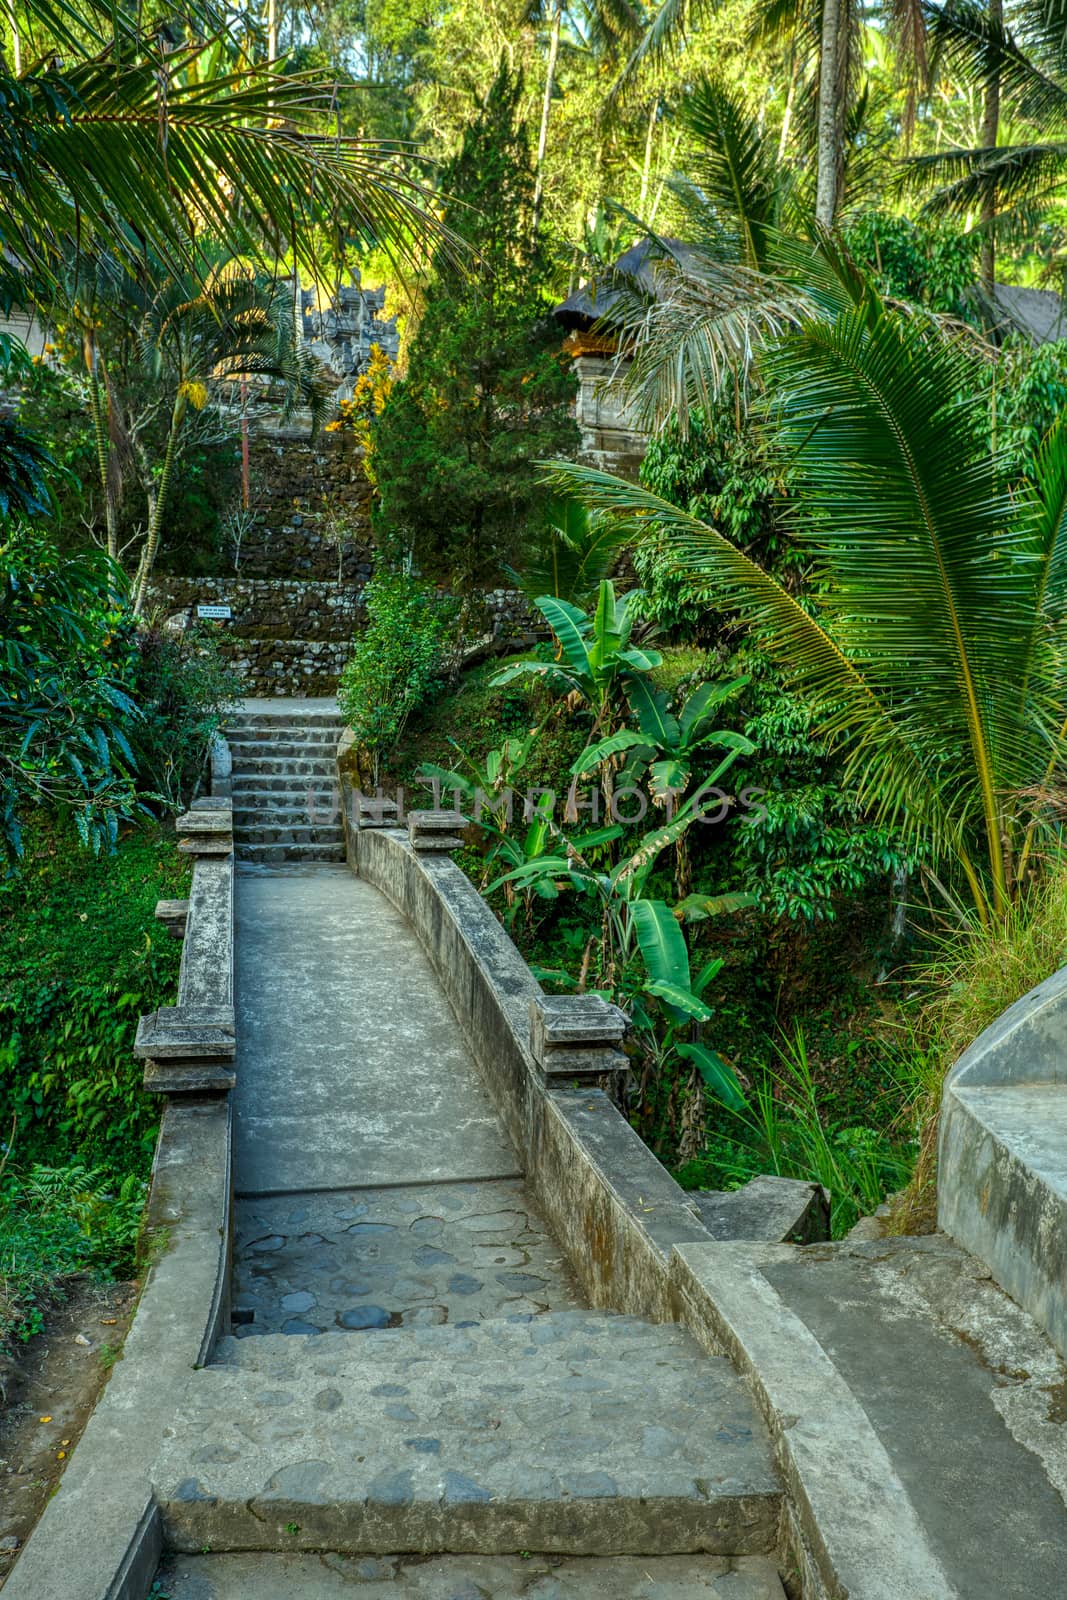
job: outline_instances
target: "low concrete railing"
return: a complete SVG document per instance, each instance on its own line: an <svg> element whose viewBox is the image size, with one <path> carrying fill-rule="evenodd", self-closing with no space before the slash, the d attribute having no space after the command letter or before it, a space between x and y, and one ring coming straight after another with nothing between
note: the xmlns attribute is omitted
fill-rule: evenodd
<svg viewBox="0 0 1067 1600"><path fill-rule="evenodd" d="M1067 1356L1067 971L1064 967L1009 1008L965 1052L946 1080L941 1118L937 1216L941 1227L977 1256L988 1267L997 1283L1045 1329L1061 1356Z"/></svg>
<svg viewBox="0 0 1067 1600"><path fill-rule="evenodd" d="M233 852L230 800L212 797L179 820L180 848L194 859L190 901L159 903L160 924L184 939L177 1004L141 1019L135 1052L145 1060L145 1088L166 1095L152 1175L147 1213L148 1257L144 1287L122 1353L76 1447L60 1483L6 1583L9 1600L145 1600L158 1564L162 1543L158 1511L150 1488L150 1470L194 1367L203 1364L228 1321L231 1206L231 1111L228 1091L233 1083Z"/></svg>

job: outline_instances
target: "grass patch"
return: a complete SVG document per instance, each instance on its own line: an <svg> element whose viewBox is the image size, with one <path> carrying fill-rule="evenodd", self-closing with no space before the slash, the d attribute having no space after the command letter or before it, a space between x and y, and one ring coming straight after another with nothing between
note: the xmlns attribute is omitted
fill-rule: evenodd
<svg viewBox="0 0 1067 1600"><path fill-rule="evenodd" d="M169 938L154 916L155 901L187 894L190 870L171 829L158 823L126 832L113 855L94 857L80 848L72 834L39 820L21 874L0 884L0 1233L0 1346L30 1337L41 1328L48 1301L62 1292L63 1278L85 1271L106 1277L131 1273L159 1117L159 1102L142 1091L142 1066L131 1054L138 1017L175 997L182 944Z"/></svg>
<svg viewBox="0 0 1067 1600"><path fill-rule="evenodd" d="M131 1054L138 1016L173 998L180 964L181 942L170 939L154 917L156 899L187 894L190 867L177 850L173 829L154 824L127 833L112 856L92 857L65 831L38 825L21 874L0 884L0 1128L5 1138L14 1127L14 1157L25 1171L36 1162L55 1167L77 1161L121 1180L129 1172L148 1172L160 1108L141 1088L142 1070Z"/></svg>
<svg viewBox="0 0 1067 1600"><path fill-rule="evenodd" d="M936 1225L937 1136L943 1086L947 1073L971 1043L1011 1005L1062 967L1067 949L1067 869L1052 871L1003 921L986 929L973 927L943 938L920 973L924 994L911 1030L913 1054L930 1063L920 1110L921 1129L918 1158L911 1181L891 1207L890 1228L896 1232L926 1231Z"/></svg>

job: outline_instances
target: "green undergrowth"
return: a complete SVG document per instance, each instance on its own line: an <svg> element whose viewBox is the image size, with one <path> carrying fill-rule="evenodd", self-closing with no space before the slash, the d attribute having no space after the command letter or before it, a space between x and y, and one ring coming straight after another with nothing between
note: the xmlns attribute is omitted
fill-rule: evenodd
<svg viewBox="0 0 1067 1600"><path fill-rule="evenodd" d="M62 1292L62 1281L76 1273L88 1272L106 1281L132 1274L147 1188L145 1177L133 1171L120 1181L109 1178L104 1169L90 1169L76 1162L58 1168L35 1163L27 1169L14 1168L0 1175L0 1356L16 1342L24 1341L43 1330L48 1303Z"/></svg>
<svg viewBox="0 0 1067 1600"><path fill-rule="evenodd" d="M72 833L39 820L32 828L22 872L0 884L0 1313L0 1341L39 1327L41 1304L65 1274L80 1270L120 1274L130 1267L158 1125L159 1105L142 1091L142 1069L131 1053L139 1015L174 999L182 949L153 917L156 900L186 895L190 868L177 851L173 829L155 823L126 832L113 855L94 856L80 848Z"/></svg>
<svg viewBox="0 0 1067 1600"><path fill-rule="evenodd" d="M914 947L889 948L885 894L844 898L835 917L813 922L752 910L691 926L687 930L694 971L715 957L724 963L706 997L713 1013L705 1032L708 1044L738 1073L748 1104L742 1115L717 1103L681 1062L636 1063L630 1119L644 1140L686 1187L735 1188L760 1172L824 1182L832 1193L834 1230L839 1234L907 1181L917 1152L917 1118L927 1071L923 1052L904 1046L903 980L916 954ZM425 707L409 727L386 781L405 786L408 805L426 803L415 777L422 763L455 769L459 748L481 766L485 753L539 725L544 727L520 781L566 791L568 770L587 737L583 724L530 679L491 689L501 663L493 661L464 674L458 685ZM571 991L580 982L587 950L600 931L595 901L572 893L508 907L502 889L488 897L547 990ZM729 824L693 832L694 888L711 895L737 887ZM708 668L703 650L667 645L655 678L671 693ZM478 847L459 851L456 859L483 891L500 868L487 869ZM665 853L648 891L671 902L675 899L669 853Z"/></svg>

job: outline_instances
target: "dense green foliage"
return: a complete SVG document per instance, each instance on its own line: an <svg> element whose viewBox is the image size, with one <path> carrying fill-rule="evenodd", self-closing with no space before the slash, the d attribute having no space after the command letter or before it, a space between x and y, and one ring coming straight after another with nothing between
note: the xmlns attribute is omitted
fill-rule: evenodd
<svg viewBox="0 0 1067 1600"><path fill-rule="evenodd" d="M371 763L370 781L377 785L383 763L388 761L412 714L439 688L447 663L449 639L457 608L453 600L438 598L430 588L402 572L380 572L364 591L366 621L340 679L338 702L360 752L369 752Z"/></svg>
<svg viewBox="0 0 1067 1600"><path fill-rule="evenodd" d="M0 549L0 631L3 671L0 675L0 841L10 864L17 862L23 848L22 819L28 808L40 807L72 820L83 843L96 851L114 846L120 822L143 813L147 804L178 806L198 776L224 707L234 699L236 680L221 666L209 638L198 634L179 639L135 626L124 576L102 552L64 557L42 536L22 531Z"/></svg>
<svg viewBox="0 0 1067 1600"><path fill-rule="evenodd" d="M119 573L100 552L65 560L42 538L24 534L0 547L0 633L4 666L0 681L0 840L9 859L16 859L22 850L21 816L27 805L42 804L73 814L82 840L98 850L104 842L115 841L118 821L135 810L134 758L124 730L138 713L123 678L129 642L124 614L124 586Z"/></svg>
<svg viewBox="0 0 1067 1600"><path fill-rule="evenodd" d="M14 1121L13 1157L23 1169L36 1160L56 1166L75 1161L105 1169L110 1178L147 1174L159 1109L142 1091L142 1069L131 1052L138 1016L172 1000L180 960L181 944L168 938L154 916L155 901L185 893L189 871L170 833L155 825L123 835L115 855L95 858L81 850L74 831L41 823L31 830L33 845L20 873L0 886L0 1123L7 1142Z"/></svg>
<svg viewBox="0 0 1067 1600"><path fill-rule="evenodd" d="M147 1184L137 1173L130 1173L120 1184L109 1180L106 1173L75 1162L62 1167L34 1163L25 1173L15 1166L0 1173L0 1358L11 1340L26 1340L43 1329L48 1301L55 1295L57 1282L74 1273L91 1272L106 1279L132 1272Z"/></svg>
<svg viewBox="0 0 1067 1600"><path fill-rule="evenodd" d="M426 575L461 587L498 582L504 563L515 563L537 493L534 462L574 450L578 435L569 411L575 385L559 352L559 336L548 320L547 260L531 219L533 181L525 127L518 119L522 79L503 64L483 107L467 131L459 154L442 175L449 224L477 249L476 264L462 282L439 280L431 287L410 353L407 373L371 426L378 497L376 531L387 550L411 558Z"/></svg>

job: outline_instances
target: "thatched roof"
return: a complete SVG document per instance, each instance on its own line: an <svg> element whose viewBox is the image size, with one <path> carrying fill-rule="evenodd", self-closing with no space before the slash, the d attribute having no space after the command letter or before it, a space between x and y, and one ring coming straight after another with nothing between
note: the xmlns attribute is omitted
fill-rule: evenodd
<svg viewBox="0 0 1067 1600"><path fill-rule="evenodd" d="M609 316L612 308L620 300L621 290L611 282L616 274L647 290L654 289L655 265L665 249L682 263L691 255L691 248L679 240L671 239L656 241L647 238L638 242L617 259L599 278L582 287L553 310L553 316L567 328L584 329Z"/></svg>
<svg viewBox="0 0 1067 1600"><path fill-rule="evenodd" d="M1027 335L1036 346L1067 338L1067 306L1060 294L1055 291L1021 287L997 283L993 297L993 314L997 327L1002 331L1014 330Z"/></svg>

